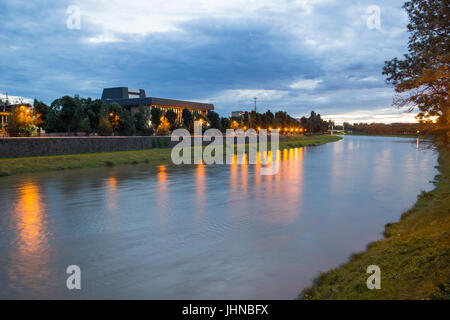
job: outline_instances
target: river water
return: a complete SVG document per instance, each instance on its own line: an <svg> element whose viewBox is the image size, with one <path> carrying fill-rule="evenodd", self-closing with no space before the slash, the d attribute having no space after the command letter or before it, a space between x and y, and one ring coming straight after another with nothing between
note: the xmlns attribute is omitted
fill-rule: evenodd
<svg viewBox="0 0 450 320"><path fill-rule="evenodd" d="M0 178L0 298L153 299L293 299L319 273L346 261L350 254L364 249L367 243L380 238L385 224L399 219L402 212L412 206L418 193L433 188L430 182L436 173L437 156L433 151L424 149L415 139L386 137L345 136L344 140L319 146L280 150L280 170L275 176L260 175L260 165L165 166L153 167L143 165L74 170L61 172L22 175ZM81 268L81 290L68 290L66 269L71 264Z"/></svg>

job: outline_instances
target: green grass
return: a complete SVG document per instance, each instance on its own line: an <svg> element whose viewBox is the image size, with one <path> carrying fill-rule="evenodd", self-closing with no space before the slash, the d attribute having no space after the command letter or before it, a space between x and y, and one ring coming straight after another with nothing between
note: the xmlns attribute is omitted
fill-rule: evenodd
<svg viewBox="0 0 450 320"><path fill-rule="evenodd" d="M368 245L365 251L352 255L348 262L337 268L322 274L315 280L312 286L303 290L300 295L300 299L450 299L450 150L440 150L439 163L439 173L435 178L435 189L429 192L422 192L414 206L402 215L399 222L387 224L385 228L385 238ZM366 280L370 275L366 273L366 268L370 265L378 265L381 270L381 290L368 290L366 284Z"/></svg>
<svg viewBox="0 0 450 320"><path fill-rule="evenodd" d="M316 134L318 135L296 136L286 136L280 139L280 148L293 147L312 146L319 145L330 142L334 142L342 139L343 138L335 135L328 135Z"/></svg>
<svg viewBox="0 0 450 320"><path fill-rule="evenodd" d="M6 158L0 159L0 177L16 174L37 172L61 170L81 168L87 168L128 164L134 164L145 163L152 165L171 164L171 148L165 148L162 145L161 148L148 149L144 150L125 151L98 153L91 153L67 155L49 156L18 158ZM280 141L280 149L285 148L307 146L318 145L329 142L337 141L342 138L336 136L322 135L314 135L310 136L294 136L284 137L285 141Z"/></svg>

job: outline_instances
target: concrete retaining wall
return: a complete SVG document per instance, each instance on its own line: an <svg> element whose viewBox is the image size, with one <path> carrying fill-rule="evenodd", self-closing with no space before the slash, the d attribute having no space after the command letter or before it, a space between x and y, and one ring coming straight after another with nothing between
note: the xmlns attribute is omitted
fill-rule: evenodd
<svg viewBox="0 0 450 320"><path fill-rule="evenodd" d="M171 146L175 145L179 142L171 142L170 137L148 136L105 137L28 137L24 138L18 137L0 138L0 158L11 157L18 157L41 156L70 154L103 152L137 150ZM210 142L203 141L203 145L208 145ZM285 138L280 135L280 142ZM248 142L248 136L245 141Z"/></svg>
<svg viewBox="0 0 450 320"><path fill-rule="evenodd" d="M17 157L40 156L85 153L136 150L168 146L170 143L170 137L137 137L53 137L19 138L0 138L0 158L9 157Z"/></svg>

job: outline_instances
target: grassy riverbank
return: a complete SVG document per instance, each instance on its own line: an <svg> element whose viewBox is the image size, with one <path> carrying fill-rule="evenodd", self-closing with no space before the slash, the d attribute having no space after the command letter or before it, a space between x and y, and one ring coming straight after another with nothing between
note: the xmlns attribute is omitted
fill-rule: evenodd
<svg viewBox="0 0 450 320"><path fill-rule="evenodd" d="M359 133L347 133L345 135L367 136L389 137L408 138L412 138L429 139L423 135L413 134L377 134Z"/></svg>
<svg viewBox="0 0 450 320"><path fill-rule="evenodd" d="M418 197L416 204L409 210L403 214L399 222L385 225L385 238L368 245L365 251L352 255L348 262L337 268L322 274L315 280L313 286L302 291L299 298L306 299L450 299L450 160L450 151L441 149L439 159L439 173L435 178L435 189L429 192L422 192ZM381 270L381 290L368 290L366 284L366 280L370 275L366 273L366 268L370 265L378 265Z"/></svg>
<svg viewBox="0 0 450 320"><path fill-rule="evenodd" d="M6 176L16 174L70 169L81 168L88 168L106 166L112 166L124 164L133 164L146 163L150 165L158 165L171 163L171 148L156 148L144 150L95 153L50 156L19 158L10 158L0 159L0 176ZM310 136L294 136L284 137L285 141L280 141L280 148L296 147L318 145L339 140L341 137L326 135L312 135Z"/></svg>

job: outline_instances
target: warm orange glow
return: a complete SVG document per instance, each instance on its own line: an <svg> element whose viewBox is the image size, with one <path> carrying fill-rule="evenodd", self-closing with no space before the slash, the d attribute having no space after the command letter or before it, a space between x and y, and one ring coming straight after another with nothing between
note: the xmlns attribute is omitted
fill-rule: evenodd
<svg viewBox="0 0 450 320"><path fill-rule="evenodd" d="M247 127L245 126L242 128L245 130L247 130Z"/></svg>
<svg viewBox="0 0 450 320"><path fill-rule="evenodd" d="M17 208L17 212L21 217L21 239L27 251L34 251L38 250L41 242L40 237L43 236L42 213L41 200L38 188L34 183L30 183L23 186L21 190L21 197Z"/></svg>
<svg viewBox="0 0 450 320"><path fill-rule="evenodd" d="M166 167L163 165L161 165L157 168L159 168L158 175L157 173L157 178L159 182L162 182L167 180L166 171Z"/></svg>
<svg viewBox="0 0 450 320"><path fill-rule="evenodd" d="M9 276L19 281L20 285L27 286L33 285L37 286L48 277L49 270L47 266L49 259L49 242L52 235L48 228L48 219L45 210L45 202L41 198L41 193L37 184L33 181L27 181L19 190L19 195L17 204L13 212L13 222L16 233L16 238L17 250L13 250L10 258L12 267L9 271Z"/></svg>
<svg viewBox="0 0 450 320"><path fill-rule="evenodd" d="M196 208L195 212L199 215L204 215L206 212L205 207L205 203L207 202L206 198L207 194L206 177L205 164L201 163L197 165L195 173L195 187L196 199L195 204Z"/></svg>
<svg viewBox="0 0 450 320"><path fill-rule="evenodd" d="M166 222L167 218L168 208L167 202L168 194L168 180L166 170L166 168L163 164L158 167L157 177L157 181L156 196L154 195L157 201L157 210L156 211L162 223Z"/></svg>

